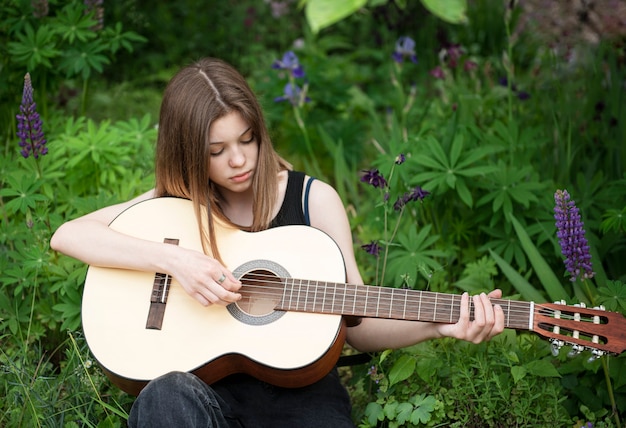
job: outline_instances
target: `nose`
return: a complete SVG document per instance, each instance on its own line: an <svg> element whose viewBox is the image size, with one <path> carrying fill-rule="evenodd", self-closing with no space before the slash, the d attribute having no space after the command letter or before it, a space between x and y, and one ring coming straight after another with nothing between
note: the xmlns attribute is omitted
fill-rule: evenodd
<svg viewBox="0 0 626 428"><path fill-rule="evenodd" d="M236 146L232 151L229 160L229 165L233 168L239 167L244 165L246 160L245 155L241 147Z"/></svg>

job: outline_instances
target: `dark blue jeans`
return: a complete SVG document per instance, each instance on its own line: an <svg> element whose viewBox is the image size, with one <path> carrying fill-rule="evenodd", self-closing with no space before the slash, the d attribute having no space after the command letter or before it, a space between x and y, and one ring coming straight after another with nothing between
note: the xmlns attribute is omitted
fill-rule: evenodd
<svg viewBox="0 0 626 428"><path fill-rule="evenodd" d="M351 408L348 394L340 383L337 372L334 371L317 383L307 387L295 389L278 388L244 375L236 375L210 386L205 383L194 375L187 373L170 373L152 381L144 388L132 407L128 422L130 428L148 427L153 428L163 427L244 428L355 428L351 418Z"/></svg>

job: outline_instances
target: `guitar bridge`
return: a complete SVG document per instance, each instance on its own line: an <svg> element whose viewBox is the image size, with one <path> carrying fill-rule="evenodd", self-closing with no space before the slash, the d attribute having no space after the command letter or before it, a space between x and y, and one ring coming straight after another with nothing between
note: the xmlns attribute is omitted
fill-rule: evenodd
<svg viewBox="0 0 626 428"><path fill-rule="evenodd" d="M171 281L172 277L167 274L156 272L152 290L150 304L146 325L146 329L150 329L161 330ZM179 245L179 239L164 238L164 243L175 245Z"/></svg>

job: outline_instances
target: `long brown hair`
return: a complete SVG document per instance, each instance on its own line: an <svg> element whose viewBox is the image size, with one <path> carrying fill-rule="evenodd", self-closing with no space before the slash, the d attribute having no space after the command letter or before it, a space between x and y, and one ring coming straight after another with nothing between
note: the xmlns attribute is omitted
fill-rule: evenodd
<svg viewBox="0 0 626 428"><path fill-rule="evenodd" d="M246 123L250 126L259 146L258 162L253 180L253 224L246 230L257 231L269 228L278 191L277 174L282 170L291 168L289 164L277 154L273 147L258 100L241 74L230 65L218 59L205 58L180 70L172 79L165 90L160 112L159 128L156 150L156 195L189 198L193 203L205 253L209 250L214 257L220 259L214 232L214 217L232 225L224 214L220 191L209 179L210 158L209 151L209 130L214 121L232 112L238 112ZM207 208L208 231L203 229L202 206Z"/></svg>

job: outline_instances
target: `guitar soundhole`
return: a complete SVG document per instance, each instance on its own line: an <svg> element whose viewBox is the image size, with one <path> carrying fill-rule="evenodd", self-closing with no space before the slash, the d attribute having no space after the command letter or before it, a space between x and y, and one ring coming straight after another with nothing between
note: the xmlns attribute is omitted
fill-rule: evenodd
<svg viewBox="0 0 626 428"><path fill-rule="evenodd" d="M252 316L259 316L266 315L274 311L274 309L280 301L283 287L280 279L274 273L267 270L257 270L249 273L240 278L243 285L240 291L242 298L237 304L241 310Z"/></svg>
<svg viewBox="0 0 626 428"><path fill-rule="evenodd" d="M227 309L233 317L244 323L251 325L265 325L273 322L283 316L286 312L273 309L281 302L283 291L283 279L289 277L288 272L281 266L274 262L267 260L252 260L238 267L232 272L243 284L239 291L242 295L242 299L238 302L228 305Z"/></svg>

